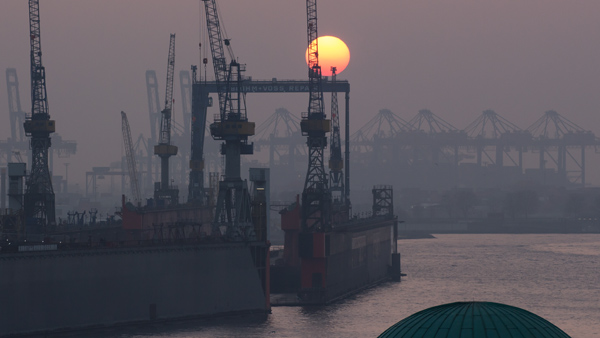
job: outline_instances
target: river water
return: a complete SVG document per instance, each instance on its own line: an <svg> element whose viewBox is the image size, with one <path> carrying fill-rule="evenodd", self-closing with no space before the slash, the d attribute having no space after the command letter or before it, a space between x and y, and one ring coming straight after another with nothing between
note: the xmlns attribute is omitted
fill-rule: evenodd
<svg viewBox="0 0 600 338"><path fill-rule="evenodd" d="M503 303L523 308L549 320L573 337L589 338L600 337L600 234L570 234L566 235L546 234L524 235L492 234L442 234L430 239L399 240L399 247L402 254L402 271L406 274L401 283L386 283L327 307L274 307L268 316L244 316L225 319L173 323L115 329L90 334L89 337L149 338L238 337L376 337L394 323L416 312L436 305L459 301L489 301Z"/></svg>

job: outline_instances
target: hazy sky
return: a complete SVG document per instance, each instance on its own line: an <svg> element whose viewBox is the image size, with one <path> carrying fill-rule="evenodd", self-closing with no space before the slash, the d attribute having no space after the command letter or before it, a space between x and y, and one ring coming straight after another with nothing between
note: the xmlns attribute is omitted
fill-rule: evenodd
<svg viewBox="0 0 600 338"><path fill-rule="evenodd" d="M600 107L600 45L596 38L600 30L599 1L527 0L483 1L477 0L419 1L326 1L318 3L319 35L334 35L346 41L351 53L350 66L338 77L351 82L352 131L358 129L382 108L388 108L408 120L422 108L428 108L458 128L463 128L487 109L492 109L522 128L528 127L547 110L554 109L580 126L600 134L600 120L596 117ZM43 63L46 68L50 113L62 138L78 141L78 154L70 158L69 177L83 183L84 172L120 158L122 151L120 110L127 111L134 138L142 132L149 137L148 109L144 74L147 69L157 70L161 103L164 97L169 33L177 33L176 72L200 63L199 42L204 19L200 0L43 0L41 4ZM239 61L248 65L246 74L256 79L305 79L307 75L304 54L306 43L306 10L304 1L260 0L250 1L218 0L222 21ZM0 111L8 112L4 68L15 67L19 74L22 106L29 112L29 33L27 0L1 0L0 5ZM257 94L248 97L248 117L259 124L281 106L299 115L308 108L308 95L276 95ZM0 125L0 140L9 137L8 114L3 112ZM65 174L61 159L55 163L55 174ZM175 119L181 121L180 104L175 101ZM588 178L600 183L588 164ZM178 77L175 82L175 99L180 100Z"/></svg>

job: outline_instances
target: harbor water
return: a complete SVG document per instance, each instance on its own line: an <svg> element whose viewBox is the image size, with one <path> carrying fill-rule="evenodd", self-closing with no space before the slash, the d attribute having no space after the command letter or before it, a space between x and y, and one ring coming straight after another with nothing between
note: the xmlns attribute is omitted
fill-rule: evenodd
<svg viewBox="0 0 600 338"><path fill-rule="evenodd" d="M402 272L406 274L401 283L388 282L326 307L274 307L269 316L240 316L228 318L148 324L72 334L73 336L135 338L250 337L376 337L394 323L418 311L440 304L461 301L487 301L503 303L523 308L549 320L571 336L585 338L600 337L600 234L441 234L434 238L401 240L399 246L402 256Z"/></svg>

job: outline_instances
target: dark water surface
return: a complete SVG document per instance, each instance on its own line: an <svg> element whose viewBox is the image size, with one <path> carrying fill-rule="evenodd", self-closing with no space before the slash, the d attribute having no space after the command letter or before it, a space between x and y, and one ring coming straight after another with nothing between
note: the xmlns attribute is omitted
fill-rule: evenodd
<svg viewBox="0 0 600 338"><path fill-rule="evenodd" d="M544 317L573 337L589 338L600 337L600 234L554 235L534 235L470 234L466 235L438 235L433 239L401 240L399 246L402 256L402 271L407 274L401 283L386 283L328 307L275 307L269 316L246 316L215 320L169 323L115 329L85 334L86 337L154 338L223 337L376 337L394 323L416 312L435 305L458 301L489 301L503 303L523 308Z"/></svg>

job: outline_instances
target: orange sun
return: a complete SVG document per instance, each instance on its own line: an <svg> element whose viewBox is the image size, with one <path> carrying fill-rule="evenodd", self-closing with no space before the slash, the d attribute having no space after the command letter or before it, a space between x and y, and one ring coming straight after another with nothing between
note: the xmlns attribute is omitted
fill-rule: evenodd
<svg viewBox="0 0 600 338"><path fill-rule="evenodd" d="M340 74L345 69L349 63L350 57L350 53L346 44L339 38L332 36L321 36L316 39L318 42L318 53L319 63L323 76L331 76L332 74L331 67L336 67L336 74ZM305 58L308 65L308 55L309 49L307 48ZM315 44L314 39L311 45Z"/></svg>

